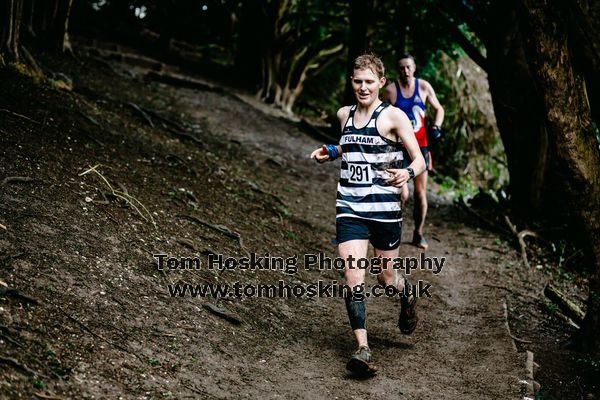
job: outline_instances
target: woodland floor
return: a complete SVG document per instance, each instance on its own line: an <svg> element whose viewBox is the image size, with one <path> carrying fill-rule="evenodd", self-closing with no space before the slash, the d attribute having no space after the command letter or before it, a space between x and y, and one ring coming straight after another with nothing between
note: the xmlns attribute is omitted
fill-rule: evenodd
<svg viewBox="0 0 600 400"><path fill-rule="evenodd" d="M542 289L553 277L535 268L525 270L514 247L481 227L471 216L435 194L433 183L427 229L430 246L426 256L447 257L442 273L417 272L412 279L432 283L432 296L419 302L420 326L412 336L401 335L396 326L399 302L390 298L369 299L367 308L370 343L381 372L369 379L356 379L346 373L345 362L355 347L341 298L244 298L232 300L170 296L167 285L174 283L274 283L307 284L341 279L340 272L301 268L295 275L276 271L211 271L204 265L197 271L158 271L153 254L162 253L179 256L219 254L239 258L250 252L285 257L323 252L334 257L336 163L317 165L307 155L321 143L253 98L209 83L202 91L143 79L146 73L159 62L110 59L121 48L108 46L101 51L79 45L76 60L37 56L46 72L63 73L42 84L9 68L0 70L0 178L20 176L34 179L0 183L0 281L36 301L5 294L0 300L0 398L64 398L185 399L266 398L349 399L358 398L447 399L483 398L506 399L533 398L526 366L526 349L534 353L535 379L541 384L538 399L593 399L595 387L588 382L583 357L562 348L572 329L544 310ZM582 302L586 296L570 282L557 280L556 285ZM208 311L211 302L242 322L236 323ZM119 193L127 193L138 210L110 193L107 182ZM403 241L410 240L413 219L406 213ZM419 250L403 242L401 256L419 255ZM82 173L97 164L100 174ZM162 65L161 72L175 73L177 69ZM73 89L63 88L67 76L72 80Z"/></svg>

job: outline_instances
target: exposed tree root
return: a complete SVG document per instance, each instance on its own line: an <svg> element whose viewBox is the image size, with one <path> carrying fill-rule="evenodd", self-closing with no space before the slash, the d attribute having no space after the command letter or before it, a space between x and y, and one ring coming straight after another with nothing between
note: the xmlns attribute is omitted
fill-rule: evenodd
<svg viewBox="0 0 600 400"><path fill-rule="evenodd" d="M517 231L516 226L512 224L512 223L507 215L504 215L505 221L511 231L516 238L520 248L520 252L523 264L528 268L530 268L530 264L528 260L527 253L527 247L524 238L528 236L536 237L536 239L538 235L534 232L529 230Z"/></svg>
<svg viewBox="0 0 600 400"><path fill-rule="evenodd" d="M529 344L533 343L533 342L529 340L521 339L513 335L509 331L509 336L514 340L521 343Z"/></svg>
<svg viewBox="0 0 600 400"><path fill-rule="evenodd" d="M35 396L41 399L50 400L65 400L65 398L63 397L51 395L47 395L42 393L34 393Z"/></svg>
<svg viewBox="0 0 600 400"><path fill-rule="evenodd" d="M0 296L12 297L16 299L22 300L28 303L36 305L39 304L37 300L28 296L24 294L20 291L16 289L9 287L0 286Z"/></svg>
<svg viewBox="0 0 600 400"><path fill-rule="evenodd" d="M234 324L239 325L243 323L243 321L228 311L211 303L205 303L201 305L209 311L214 314Z"/></svg>
<svg viewBox="0 0 600 400"><path fill-rule="evenodd" d="M42 377L46 379L49 379L49 377L34 370L21 363L17 360L13 358L0 356L0 363L4 364L9 365L22 371L34 376L37 376Z"/></svg>
<svg viewBox="0 0 600 400"><path fill-rule="evenodd" d="M107 339L91 330L87 325L75 318L65 311L60 307L56 305L53 306L70 320L75 323L83 330L87 332L96 338L122 351L132 355L142 361L142 359L138 355L127 348L117 343L115 343Z"/></svg>
<svg viewBox="0 0 600 400"><path fill-rule="evenodd" d="M21 114L16 113L7 109L0 109L1 112L5 112L18 117L25 119L29 121L37 124L41 124L41 123L26 116Z"/></svg>
<svg viewBox="0 0 600 400"><path fill-rule="evenodd" d="M227 227L223 225L216 225L205 221L195 216L191 215L179 215L179 217L187 219L205 226L217 231L228 237L233 238L231 239L236 239L240 247L245 253L249 254L245 247L243 243L243 239L239 233L233 231Z"/></svg>
<svg viewBox="0 0 600 400"><path fill-rule="evenodd" d="M0 337L7 341L8 342L18 347L24 347L24 345L16 340L9 336L10 331L9 328L3 325L0 325Z"/></svg>
<svg viewBox="0 0 600 400"><path fill-rule="evenodd" d="M155 126L153 122L146 112L139 106L136 104L132 102L127 102L126 104L135 110L153 129Z"/></svg>
<svg viewBox="0 0 600 400"><path fill-rule="evenodd" d="M574 303L568 299L566 295L559 291L557 288L550 284L548 284L544 289L544 294L553 302L558 305L559 308L578 325L582 325L585 315L585 313Z"/></svg>
<svg viewBox="0 0 600 400"><path fill-rule="evenodd" d="M6 177L6 178L2 180L2 185L6 185L8 183L27 183L32 182L36 179L30 177L14 176L10 177Z"/></svg>
<svg viewBox="0 0 600 400"><path fill-rule="evenodd" d="M161 73L150 71L145 76L146 80L154 81L174 86L204 91L222 92L224 90L220 88L208 85L205 83L195 79L179 76L173 74Z"/></svg>

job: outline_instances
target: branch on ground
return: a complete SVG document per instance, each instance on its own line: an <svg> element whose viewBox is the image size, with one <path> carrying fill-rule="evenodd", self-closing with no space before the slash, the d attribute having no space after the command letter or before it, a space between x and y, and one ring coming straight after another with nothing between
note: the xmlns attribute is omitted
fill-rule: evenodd
<svg viewBox="0 0 600 400"><path fill-rule="evenodd" d="M102 164L98 164L79 174L79 176L83 176L91 173L95 173L106 185L109 189L111 195L118 198L123 200L135 210L145 221L149 221L156 227L157 225L152 215L144 205L136 198L123 191L117 190L108 181L97 169Z"/></svg>

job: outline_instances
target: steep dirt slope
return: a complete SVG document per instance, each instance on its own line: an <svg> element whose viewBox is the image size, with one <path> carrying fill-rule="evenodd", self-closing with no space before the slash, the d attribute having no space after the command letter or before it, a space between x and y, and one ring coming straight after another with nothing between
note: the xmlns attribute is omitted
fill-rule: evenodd
<svg viewBox="0 0 600 400"><path fill-rule="evenodd" d="M142 80L145 69L81 56L81 63L44 60L46 67L73 78L74 91L33 84L29 78L3 69L0 75L0 177L29 177L33 181L13 180L0 185L0 253L0 279L36 302L10 295L1 298L0 319L4 360L0 364L0 393L7 398L31 398L36 394L68 398L322 398L380 398L386 396L411 399L520 398L524 392L524 359L517 353L505 327L502 292L482 286L503 260L513 259L487 234L469 227L456 209L441 202L431 208L428 231L432 234L430 256L447 257L442 273L419 272L413 279L431 282L433 298L420 301L422 324L414 336L402 336L396 327L398 300L386 298L368 300L370 341L382 371L371 380L356 380L346 374L345 361L354 348L342 300L329 298L272 299L247 297L218 301L212 298L170 297L169 283L274 283L305 284L342 279L338 271L301 270L297 272L232 270L221 272L205 268L181 271L158 271L153 254L163 253L178 257L197 255L203 260L214 254L240 258L252 253L286 257L324 252L333 257L335 187L338 164L317 165L306 157L319 144L288 122L257 110L228 92L186 89ZM228 319L207 309L209 302L227 312ZM418 256L417 250L403 243L402 254Z"/></svg>

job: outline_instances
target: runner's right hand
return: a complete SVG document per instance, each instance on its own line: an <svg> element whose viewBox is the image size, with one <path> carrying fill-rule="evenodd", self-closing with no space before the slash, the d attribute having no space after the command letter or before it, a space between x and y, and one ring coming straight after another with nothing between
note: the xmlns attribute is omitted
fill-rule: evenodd
<svg viewBox="0 0 600 400"><path fill-rule="evenodd" d="M323 145L322 147L315 150L311 153L310 158L315 159L317 162L322 163L326 162L329 158L329 156L326 145Z"/></svg>

